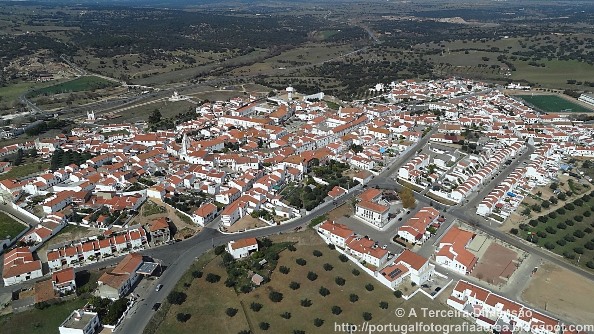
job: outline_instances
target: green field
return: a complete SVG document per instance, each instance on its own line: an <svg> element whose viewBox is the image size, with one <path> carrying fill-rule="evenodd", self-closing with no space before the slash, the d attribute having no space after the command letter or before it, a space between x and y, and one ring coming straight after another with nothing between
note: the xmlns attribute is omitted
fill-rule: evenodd
<svg viewBox="0 0 594 334"><path fill-rule="evenodd" d="M76 79L40 89L34 91L29 95L32 97L43 95L48 95L64 93L69 92L92 91L105 88L119 86L115 83L98 77L92 76L84 76Z"/></svg>
<svg viewBox="0 0 594 334"><path fill-rule="evenodd" d="M14 313L0 317L0 323L3 333L20 334L35 334L58 333L58 328L63 321L76 309L78 309L85 305L86 301L80 297L74 300L52 305L42 310L34 308L20 313Z"/></svg>
<svg viewBox="0 0 594 334"><path fill-rule="evenodd" d="M548 214L531 220L528 224L520 224L519 235L524 239L532 242L553 252L563 256L567 261L584 268L588 268L594 271L594 221L592 217L592 210L594 210L594 192L583 196Z"/></svg>
<svg viewBox="0 0 594 334"><path fill-rule="evenodd" d="M49 163L45 162L33 162L13 167L10 171L0 174L0 180L11 179L17 179L25 177L30 175L36 173L47 170L49 167Z"/></svg>
<svg viewBox="0 0 594 334"><path fill-rule="evenodd" d="M2 212L0 212L0 239L3 239L8 236L11 239L15 237L25 229L26 227L22 224L13 219L13 218Z"/></svg>
<svg viewBox="0 0 594 334"><path fill-rule="evenodd" d="M516 97L520 98L536 108L546 112L558 113L561 112L575 112L579 113L590 112L594 112L594 110L589 109L555 95L516 95Z"/></svg>
<svg viewBox="0 0 594 334"><path fill-rule="evenodd" d="M363 323L365 311L370 313L370 324L408 324L420 321L438 324L460 324L468 320L461 318L427 318L419 311L423 308L434 310L450 310L448 306L420 295L406 301L395 297L392 291L361 270L353 263L340 261L338 251L329 249L312 230L275 238L275 242L297 242L295 251L285 250L280 253L277 269L273 270L270 281L248 293L236 293L232 287L224 286L227 275L220 256L213 258L213 253L207 253L205 261L200 259L203 277L194 278L188 272L176 286L175 290L184 292L188 298L180 305L164 304L155 316L159 321L154 318L145 333L153 333L155 324L160 323L155 333L236 333L240 332L263 333L330 333L335 331L334 323ZM415 308L418 318L398 318L393 314L398 307L407 310ZM273 291L283 294L281 301L273 302L268 295ZM205 279L210 274L220 275L220 281L211 284ZM177 313L189 314L189 320L182 322L177 320ZM312 271L318 276L312 281L307 275ZM322 286L330 292L324 297L320 292ZM333 306L338 306L341 310L338 314L332 313ZM236 314L229 316L227 312L229 308L237 310ZM256 310L251 307L254 303L261 304L261 309ZM306 260L306 265L296 264L299 258ZM280 273L281 266L289 268L288 272ZM345 279L341 285L337 284L336 277ZM291 282L297 282L299 286L290 288ZM403 291L410 289L410 285L401 287ZM189 270L197 270L195 265ZM315 256L314 251L320 252Z"/></svg>

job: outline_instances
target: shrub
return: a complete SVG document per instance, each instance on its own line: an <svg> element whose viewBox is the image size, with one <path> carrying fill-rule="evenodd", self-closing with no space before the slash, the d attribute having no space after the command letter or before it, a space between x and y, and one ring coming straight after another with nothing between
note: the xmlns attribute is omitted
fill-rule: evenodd
<svg viewBox="0 0 594 334"><path fill-rule="evenodd" d="M359 298L356 294L352 293L354 294L350 294L349 299L351 303L354 303L358 301L359 299Z"/></svg>
<svg viewBox="0 0 594 334"><path fill-rule="evenodd" d="M573 242L575 241L575 237L574 236L567 234L569 235L564 236L564 239L568 242Z"/></svg>
<svg viewBox="0 0 594 334"><path fill-rule="evenodd" d="M346 255L342 254L339 255L339 260L344 263L345 262L349 261L348 260L348 257Z"/></svg>
<svg viewBox="0 0 594 334"><path fill-rule="evenodd" d="M330 291L326 288L322 286L321 288L320 286L319 292L321 296L325 297L330 294Z"/></svg>
<svg viewBox="0 0 594 334"><path fill-rule="evenodd" d="M176 318L179 322L185 323L186 322L190 319L191 315L187 313L177 313Z"/></svg>
<svg viewBox="0 0 594 334"><path fill-rule="evenodd" d="M588 227L584 229L584 232L588 234L592 233L593 231L593 229L589 227Z"/></svg>
<svg viewBox="0 0 594 334"><path fill-rule="evenodd" d="M237 314L238 310L239 309L231 308L227 308L226 310L226 314L230 317L234 317Z"/></svg>
<svg viewBox="0 0 594 334"><path fill-rule="evenodd" d="M311 281L315 281L317 279L318 275L315 273L311 271L309 271L307 275L307 278Z"/></svg>
<svg viewBox="0 0 594 334"><path fill-rule="evenodd" d="M228 278L227 280L226 278L225 285L227 287L234 287L236 285L236 281L230 278Z"/></svg>
<svg viewBox="0 0 594 334"><path fill-rule="evenodd" d="M379 307L382 309L387 309L389 307L388 302L382 301L379 303Z"/></svg>
<svg viewBox="0 0 594 334"><path fill-rule="evenodd" d="M529 226L526 224L523 223L519 224L519 227L520 229L525 231L529 229Z"/></svg>
<svg viewBox="0 0 594 334"><path fill-rule="evenodd" d="M551 212L549 212L549 214L547 216L552 219L555 219L557 217L557 213L553 211Z"/></svg>
<svg viewBox="0 0 594 334"><path fill-rule="evenodd" d="M296 251L296 247L293 245L289 245L287 248L288 250L292 252Z"/></svg>
<svg viewBox="0 0 594 334"><path fill-rule="evenodd" d="M510 233L514 235L517 235L519 231L517 230L519 229L513 228L511 230L510 228Z"/></svg>
<svg viewBox="0 0 594 334"><path fill-rule="evenodd" d="M281 314L281 317L285 319L290 319L291 317L291 313L289 312L285 312Z"/></svg>
<svg viewBox="0 0 594 334"><path fill-rule="evenodd" d="M565 222L566 225L568 226L572 226L576 223L574 221L570 219L566 219Z"/></svg>
<svg viewBox="0 0 594 334"><path fill-rule="evenodd" d="M338 315L342 313L342 309L338 306L333 306L331 310L333 315Z"/></svg>
<svg viewBox="0 0 594 334"><path fill-rule="evenodd" d="M283 294L279 292L275 291L271 291L269 294L269 299L273 302L281 302L283 298Z"/></svg>
<svg viewBox="0 0 594 334"><path fill-rule="evenodd" d="M260 329L265 331L269 329L270 328L270 324L266 322L261 322L260 321L259 326Z"/></svg>
<svg viewBox="0 0 594 334"><path fill-rule="evenodd" d="M540 216L539 218L538 216L538 221L542 223L546 223L548 221L548 217L546 216Z"/></svg>
<svg viewBox="0 0 594 334"><path fill-rule="evenodd" d="M305 266L307 263L307 261L306 260L302 258L298 258L297 260L296 258L296 263L301 266Z"/></svg>
<svg viewBox="0 0 594 334"><path fill-rule="evenodd" d="M335 250L335 248L336 248L334 244L328 244L328 248L331 250Z"/></svg>
<svg viewBox="0 0 594 334"><path fill-rule="evenodd" d="M346 281L345 279L339 276L338 275L335 279L335 283L340 286L344 286Z"/></svg>
<svg viewBox="0 0 594 334"><path fill-rule="evenodd" d="M590 241L586 243L585 242L584 247L589 250L594 250L594 243Z"/></svg>
<svg viewBox="0 0 594 334"><path fill-rule="evenodd" d="M580 207L583 206L584 203L582 199L579 198L577 199L574 201L573 200L573 204L575 204L575 205Z"/></svg>
<svg viewBox="0 0 594 334"><path fill-rule="evenodd" d="M247 293L251 292L252 288L250 285L243 285L240 289L241 292L243 293Z"/></svg>
<svg viewBox="0 0 594 334"><path fill-rule="evenodd" d="M314 322L314 326L319 327L320 327L324 324L324 320L319 318L315 318L317 319L314 319L313 324Z"/></svg>
<svg viewBox="0 0 594 334"><path fill-rule="evenodd" d="M569 251L565 251L563 254L563 256L569 259L574 259L576 255L575 254L575 253Z"/></svg>
<svg viewBox="0 0 594 334"><path fill-rule="evenodd" d="M253 302L250 304L250 308L255 312L259 312L262 309L263 305L259 303L255 302Z"/></svg>
<svg viewBox="0 0 594 334"><path fill-rule="evenodd" d="M331 264L327 263L326 262L323 266L324 270L326 271L330 271L334 268L333 267Z"/></svg>
<svg viewBox="0 0 594 334"><path fill-rule="evenodd" d="M566 210L562 207L559 208L555 211L560 215L562 215L566 213Z"/></svg>
<svg viewBox="0 0 594 334"><path fill-rule="evenodd" d="M397 290L394 292L394 296L397 298L401 298L402 296L402 292L399 290Z"/></svg>
<svg viewBox="0 0 594 334"><path fill-rule="evenodd" d="M536 220L531 220L529 221L529 225L530 225L534 227L536 227L538 225L538 221Z"/></svg>
<svg viewBox="0 0 594 334"><path fill-rule="evenodd" d="M544 247L549 250L551 250L555 248L555 244L551 242L546 242L548 243L545 243Z"/></svg>
<svg viewBox="0 0 594 334"><path fill-rule="evenodd" d="M316 257L320 257L324 254L322 252L318 250L314 250L313 253L314 256Z"/></svg>
<svg viewBox="0 0 594 334"><path fill-rule="evenodd" d="M365 287L367 291L372 291L374 290L374 286L370 283L368 283Z"/></svg>
<svg viewBox="0 0 594 334"><path fill-rule="evenodd" d="M280 265L279 270L281 273L286 275L287 274L290 272L290 268L289 268L285 266L281 266Z"/></svg>
<svg viewBox="0 0 594 334"><path fill-rule="evenodd" d="M572 249L574 250L573 251L578 254L584 254L584 249L580 247L576 247Z"/></svg>
<svg viewBox="0 0 594 334"><path fill-rule="evenodd" d="M554 227L550 226L547 226L546 229L545 229L547 233L551 234L555 234L557 231Z"/></svg>
<svg viewBox="0 0 594 334"><path fill-rule="evenodd" d="M364 312L363 315L362 314L364 320L369 321L372 319L372 314L368 312Z"/></svg>
<svg viewBox="0 0 594 334"><path fill-rule="evenodd" d="M558 229L566 229L567 227L567 225L561 222L562 223L558 223L557 226Z"/></svg>
<svg viewBox="0 0 594 334"><path fill-rule="evenodd" d="M312 301L311 300L306 298L307 299L302 299L300 302L301 306L304 307L310 307L312 305Z"/></svg>
<svg viewBox="0 0 594 334"><path fill-rule="evenodd" d="M192 274L193 277L196 278L201 278L203 275L202 271L193 271Z"/></svg>
<svg viewBox="0 0 594 334"><path fill-rule="evenodd" d="M574 216L574 220L578 222L582 222L583 220L583 216L579 215L575 215L577 216Z"/></svg>
<svg viewBox="0 0 594 334"><path fill-rule="evenodd" d="M296 290L300 288L300 284L298 282L292 281L289 285L289 286L292 290Z"/></svg>
<svg viewBox="0 0 594 334"><path fill-rule="evenodd" d="M565 193L562 192L558 194L557 197L559 200L564 201L567 197Z"/></svg>
<svg viewBox="0 0 594 334"><path fill-rule="evenodd" d="M578 238L581 238L585 236L585 235L584 231L580 230L575 230L577 231L574 231L573 235Z"/></svg>
<svg viewBox="0 0 594 334"><path fill-rule="evenodd" d="M216 256L217 255L221 255L224 251L225 253L225 245L220 245L214 248L216 249L214 251Z"/></svg>
<svg viewBox="0 0 594 334"><path fill-rule="evenodd" d="M358 269L354 269L353 268L352 273L354 276L358 276L360 275L360 271Z"/></svg>
<svg viewBox="0 0 594 334"><path fill-rule="evenodd" d="M539 231L538 233L537 231L537 236L540 238L546 238L547 234L545 232L541 231Z"/></svg>
<svg viewBox="0 0 594 334"><path fill-rule="evenodd" d="M542 207L545 208L549 208L551 203L548 200L544 200L541 204Z"/></svg>
<svg viewBox="0 0 594 334"><path fill-rule="evenodd" d="M561 246L565 246L567 243L568 242L564 239L558 239L556 243Z"/></svg>
<svg viewBox="0 0 594 334"><path fill-rule="evenodd" d="M216 283L220 281L221 277L221 276L212 273L208 273L206 277L206 281L210 283Z"/></svg>
<svg viewBox="0 0 594 334"><path fill-rule="evenodd" d="M591 211L588 210L584 212L583 215L585 217L590 217L592 215Z"/></svg>
<svg viewBox="0 0 594 334"><path fill-rule="evenodd" d="M591 269L594 269L594 261L588 261L586 264L587 267Z"/></svg>
<svg viewBox="0 0 594 334"><path fill-rule="evenodd" d="M575 208L574 204L570 203L566 203L564 206L565 209L569 211L571 211L575 209Z"/></svg>
<svg viewBox="0 0 594 334"><path fill-rule="evenodd" d="M171 291L167 297L168 302L172 304L179 305L183 304L187 298L187 296L185 293L177 291Z"/></svg>

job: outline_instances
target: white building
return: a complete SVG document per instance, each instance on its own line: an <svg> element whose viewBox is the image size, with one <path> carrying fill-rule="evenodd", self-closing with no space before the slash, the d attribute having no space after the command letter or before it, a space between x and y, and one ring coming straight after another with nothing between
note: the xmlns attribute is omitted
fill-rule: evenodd
<svg viewBox="0 0 594 334"><path fill-rule="evenodd" d="M249 256L251 252L258 251L258 241L254 238L245 238L247 239L242 239L235 241L230 241L227 246L227 251L236 259L244 258Z"/></svg>
<svg viewBox="0 0 594 334"><path fill-rule="evenodd" d="M59 327L60 334L92 334L98 331L101 325L97 313L81 310L74 310L69 316Z"/></svg>

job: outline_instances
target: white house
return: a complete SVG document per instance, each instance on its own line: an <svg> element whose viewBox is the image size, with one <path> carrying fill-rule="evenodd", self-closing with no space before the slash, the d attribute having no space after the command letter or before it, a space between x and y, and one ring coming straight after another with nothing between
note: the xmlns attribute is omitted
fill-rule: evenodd
<svg viewBox="0 0 594 334"><path fill-rule="evenodd" d="M103 274L98 280L98 285L96 295L105 298L116 300L126 295L140 278L140 276L137 271L143 263L142 255L138 253L130 253L111 271Z"/></svg>
<svg viewBox="0 0 594 334"><path fill-rule="evenodd" d="M227 246L228 252L236 259L243 258L249 256L251 252L258 251L258 241L254 238L245 238L247 239L242 239L235 241L230 241Z"/></svg>
<svg viewBox="0 0 594 334"><path fill-rule="evenodd" d="M327 219L325 222L318 226L317 230L320 235L326 243L331 244L344 249L346 246L346 240L350 237L354 235L353 231L345 225L336 223Z"/></svg>
<svg viewBox="0 0 594 334"><path fill-rule="evenodd" d="M451 270L458 272L463 275L468 274L473 270L478 260L476 256L466 249L468 245L475 236L474 233L460 229L456 226L454 226L444 235L440 241L435 258L437 264L441 265Z"/></svg>
<svg viewBox="0 0 594 334"><path fill-rule="evenodd" d="M6 286L17 284L29 280L41 277L42 275L42 265L41 261L33 259L33 256L27 247L18 247L6 253L4 257L4 263L2 275L5 287Z"/></svg>
<svg viewBox="0 0 594 334"><path fill-rule="evenodd" d="M74 310L69 316L59 327L60 334L93 334L98 331L101 326L101 324L97 313L84 310Z"/></svg>

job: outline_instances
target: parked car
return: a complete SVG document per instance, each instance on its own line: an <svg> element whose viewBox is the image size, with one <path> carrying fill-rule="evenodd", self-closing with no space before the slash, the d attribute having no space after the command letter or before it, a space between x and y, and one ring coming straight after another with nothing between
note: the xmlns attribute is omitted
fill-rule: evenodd
<svg viewBox="0 0 594 334"><path fill-rule="evenodd" d="M441 289L441 287L436 287L434 291L437 292L439 292Z"/></svg>
<svg viewBox="0 0 594 334"><path fill-rule="evenodd" d="M156 311L157 310L158 310L161 305L161 303L155 303L152 308L152 309Z"/></svg>
<svg viewBox="0 0 594 334"><path fill-rule="evenodd" d="M429 285L427 284L422 284L421 287L424 288L429 288Z"/></svg>
<svg viewBox="0 0 594 334"><path fill-rule="evenodd" d="M159 284L156 286L156 290L157 292L160 291L163 286L163 284Z"/></svg>
<svg viewBox="0 0 594 334"><path fill-rule="evenodd" d="M387 246L385 243L381 248L385 250L387 247Z"/></svg>

